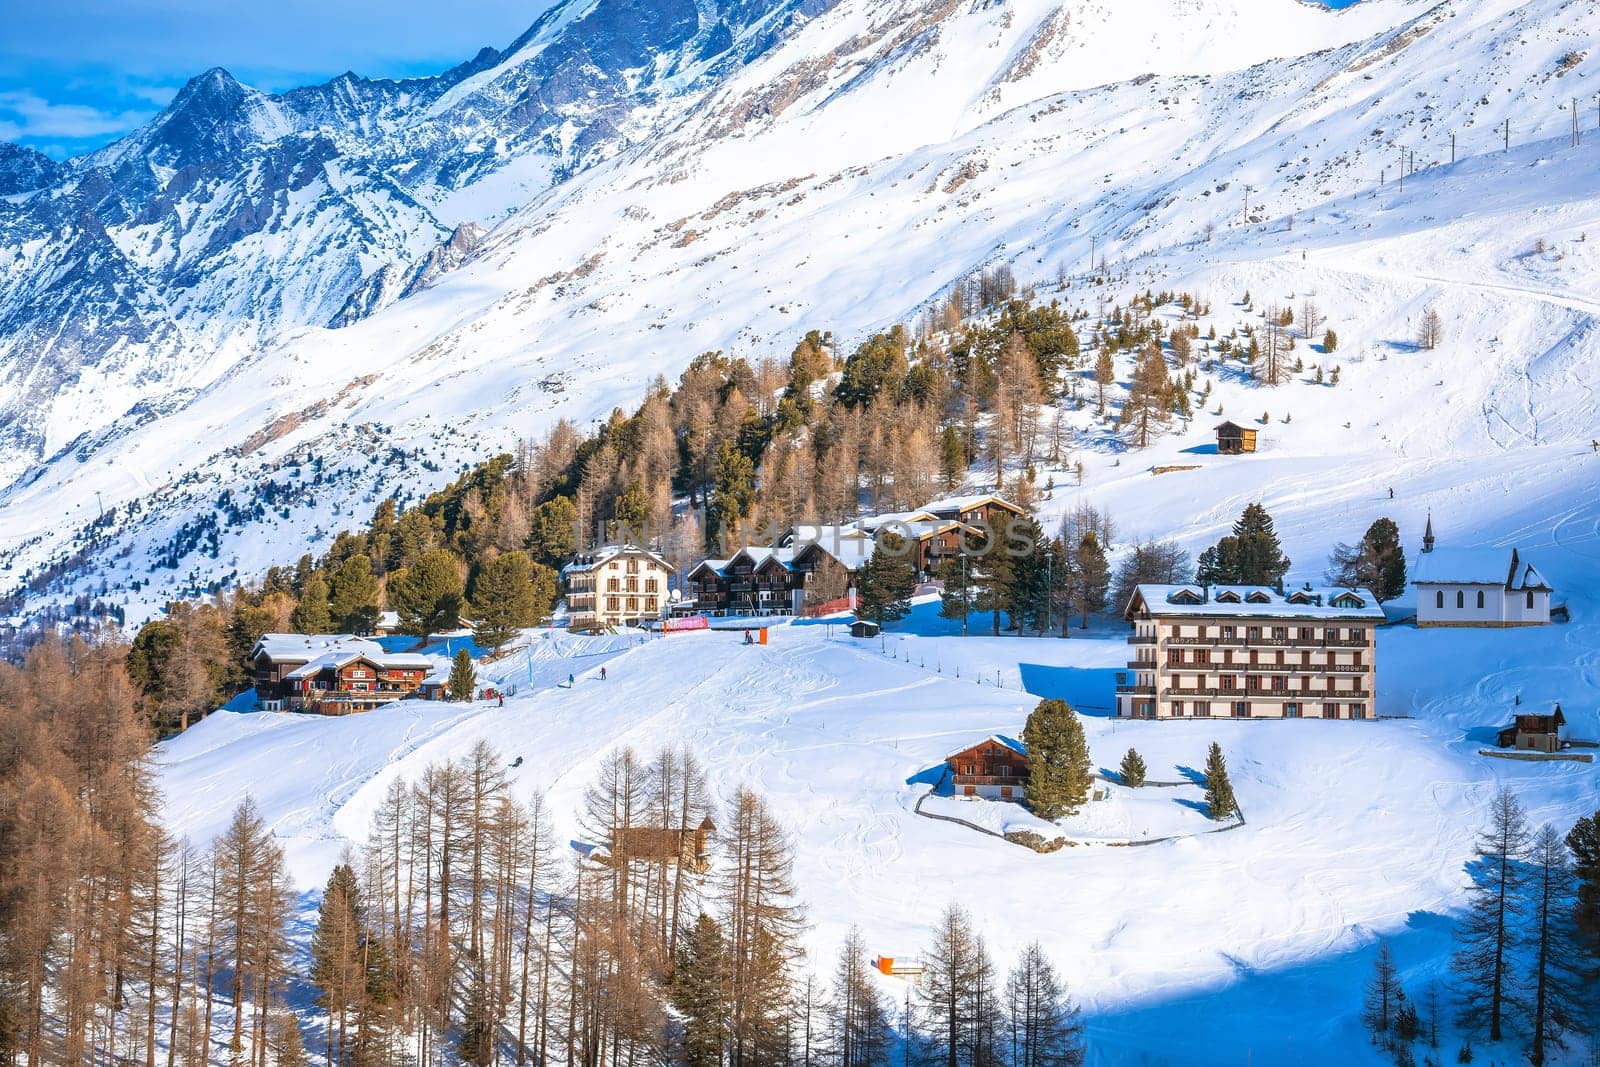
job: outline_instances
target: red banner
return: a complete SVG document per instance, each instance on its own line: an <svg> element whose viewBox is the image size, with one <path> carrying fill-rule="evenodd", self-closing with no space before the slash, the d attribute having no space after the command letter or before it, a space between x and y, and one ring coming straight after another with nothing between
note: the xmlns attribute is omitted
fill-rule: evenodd
<svg viewBox="0 0 1600 1067"><path fill-rule="evenodd" d="M678 618L671 618L664 620L662 627L664 632L703 630L710 628L709 619L703 615Z"/></svg>

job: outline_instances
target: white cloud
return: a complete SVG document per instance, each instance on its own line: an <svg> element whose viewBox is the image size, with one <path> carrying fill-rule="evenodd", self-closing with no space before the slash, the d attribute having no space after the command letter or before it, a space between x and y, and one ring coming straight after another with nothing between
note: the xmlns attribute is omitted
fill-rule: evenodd
<svg viewBox="0 0 1600 1067"><path fill-rule="evenodd" d="M156 112L146 109L133 109L110 111L83 104L57 104L26 90L0 91L0 139L8 140L48 138L95 138L124 132L149 119Z"/></svg>

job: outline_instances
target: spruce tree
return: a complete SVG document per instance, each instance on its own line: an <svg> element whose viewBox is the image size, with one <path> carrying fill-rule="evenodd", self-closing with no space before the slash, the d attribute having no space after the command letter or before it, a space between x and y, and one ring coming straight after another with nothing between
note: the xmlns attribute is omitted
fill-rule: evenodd
<svg viewBox="0 0 1600 1067"><path fill-rule="evenodd" d="M391 605L399 613L402 629L405 633L422 637L452 629L459 625L463 596L463 589L458 562L450 552L439 548L425 553L411 566L397 572L389 578L388 592Z"/></svg>
<svg viewBox="0 0 1600 1067"><path fill-rule="evenodd" d="M331 632L333 626L328 597L328 587L320 572L313 571L305 579L299 601L291 614L291 624L297 633L310 634L322 634Z"/></svg>
<svg viewBox="0 0 1600 1067"><path fill-rule="evenodd" d="M1283 554L1270 515L1259 502L1247 505L1233 528L1238 554L1238 577L1234 580L1239 584L1272 586L1280 584L1290 565L1290 560Z"/></svg>
<svg viewBox="0 0 1600 1067"><path fill-rule="evenodd" d="M857 617L883 624L903 618L910 611L910 599L916 587L916 579L908 544L902 536L891 532L883 534L871 556L857 571Z"/></svg>
<svg viewBox="0 0 1600 1067"><path fill-rule="evenodd" d="M685 1067L720 1067L723 1061L723 1047L727 1036L725 987L727 980L726 949L720 925L703 911L684 934L672 980L672 1002L683 1019L683 1051Z"/></svg>
<svg viewBox="0 0 1600 1067"><path fill-rule="evenodd" d="M1121 762L1119 770L1120 777L1123 785L1135 788L1143 785L1146 779L1147 771L1145 761L1135 749L1130 747Z"/></svg>
<svg viewBox="0 0 1600 1067"><path fill-rule="evenodd" d="M1522 864L1528 850L1528 828L1519 800L1509 789L1502 787L1493 802L1489 827L1478 838L1476 872L1466 915L1458 925L1452 966L1460 1004L1458 1021L1464 1028L1475 1031L1486 1027L1491 1042L1502 1039L1509 1009L1520 1002L1520 989L1509 970L1519 944L1522 913L1520 893L1524 878Z"/></svg>
<svg viewBox="0 0 1600 1067"><path fill-rule="evenodd" d="M1080 619L1080 629L1087 629L1089 616L1104 610L1110 583L1110 570L1105 554L1094 531L1086 530L1079 542L1074 560L1072 604Z"/></svg>
<svg viewBox="0 0 1600 1067"><path fill-rule="evenodd" d="M334 624L342 631L357 634L369 633L375 628L379 613L379 587L369 556L357 553L345 560L334 574L329 595L328 606Z"/></svg>
<svg viewBox="0 0 1600 1067"><path fill-rule="evenodd" d="M473 700L476 690L476 672L469 650L462 648L455 654L448 678L448 690L452 700L461 701Z"/></svg>
<svg viewBox="0 0 1600 1067"><path fill-rule="evenodd" d="M1050 602L1050 586L1053 580L1054 562L1042 530L1037 521L1030 517L1021 524L1012 543L1021 551L1012 557L1006 594L1008 614L1019 631L1043 632L1049 628Z"/></svg>
<svg viewBox="0 0 1600 1067"><path fill-rule="evenodd" d="M1027 750L1029 765L1029 776L1024 792L1026 802L1032 811L1041 818L1052 820L1075 811L1087 801L1092 781L1092 770L1088 746L1082 724L1074 710L1062 699L1044 699L1039 702L1025 724L1022 739Z"/></svg>
<svg viewBox="0 0 1600 1067"><path fill-rule="evenodd" d="M1219 744L1213 741L1209 750L1205 768L1206 788L1205 796L1209 817L1217 821L1223 821L1234 817L1238 810L1223 754Z"/></svg>
<svg viewBox="0 0 1600 1067"><path fill-rule="evenodd" d="M963 625L962 632L966 636L970 616L975 609L975 595L977 584L974 578L975 562L972 556L963 551L946 557L941 561L936 575L942 583L940 613L941 617L961 620Z"/></svg>
<svg viewBox="0 0 1600 1067"><path fill-rule="evenodd" d="M538 620L539 607L533 580L533 564L523 551L510 551L481 563L473 579L469 599L475 618L475 637L496 651L522 629L534 625Z"/></svg>
<svg viewBox="0 0 1600 1067"><path fill-rule="evenodd" d="M1595 980L1600 982L1600 810L1593 815L1580 818L1566 836L1565 842L1571 854L1576 890L1573 919L1580 942L1589 958Z"/></svg>

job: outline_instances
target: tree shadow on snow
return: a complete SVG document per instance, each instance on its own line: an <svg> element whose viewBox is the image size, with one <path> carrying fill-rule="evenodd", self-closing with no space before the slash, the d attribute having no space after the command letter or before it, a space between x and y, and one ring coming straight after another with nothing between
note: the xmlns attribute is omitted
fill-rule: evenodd
<svg viewBox="0 0 1600 1067"><path fill-rule="evenodd" d="M1229 1065L1325 1064L1335 1059L1349 1067L1393 1063L1374 1049L1358 1019L1363 985L1369 976L1380 936L1389 941L1408 997L1423 999L1431 981L1440 980L1440 1058L1452 1059L1461 1037L1450 1023L1451 1010L1443 981L1452 944L1453 920L1436 912L1411 912L1401 929L1377 931L1353 926L1345 939L1353 943L1343 950L1272 967L1251 962L1244 952L1220 956L1229 974L1205 985L1085 1012L1092 1063L1140 1064L1148 1067L1206 1067ZM1276 960L1284 956L1267 943L1257 955ZM1414 1047L1418 1060L1427 1049L1425 1040Z"/></svg>
<svg viewBox="0 0 1600 1067"><path fill-rule="evenodd" d="M1178 797L1173 799L1174 803L1195 811L1203 815L1208 819L1212 818L1209 804L1202 800L1198 800L1187 798Z"/></svg>
<svg viewBox="0 0 1600 1067"><path fill-rule="evenodd" d="M1201 788L1205 788L1207 784L1206 776L1204 772L1188 766L1180 765L1175 769L1187 780L1191 783Z"/></svg>
<svg viewBox="0 0 1600 1067"><path fill-rule="evenodd" d="M1093 716L1108 717L1114 713L1115 668L1089 668L1022 663L1018 664L1023 691L1043 699L1065 699L1078 713Z"/></svg>

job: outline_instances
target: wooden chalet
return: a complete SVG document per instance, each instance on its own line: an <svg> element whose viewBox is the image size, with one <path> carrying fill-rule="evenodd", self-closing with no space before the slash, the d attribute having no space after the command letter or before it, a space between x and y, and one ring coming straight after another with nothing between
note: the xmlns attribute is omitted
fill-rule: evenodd
<svg viewBox="0 0 1600 1067"><path fill-rule="evenodd" d="M717 830L709 815L694 828L650 827L628 827L615 829L608 852L611 862L664 863L702 874L709 869L711 857L710 840Z"/></svg>
<svg viewBox="0 0 1600 1067"><path fill-rule="evenodd" d="M1500 729L1497 740L1499 747L1538 752L1551 753L1559 751L1563 744L1560 731L1567 724L1561 708L1558 703L1550 714L1531 713L1527 714L1517 714L1513 724Z"/></svg>
<svg viewBox="0 0 1600 1067"><path fill-rule="evenodd" d="M991 735L980 742L951 754L945 759L952 772L954 795L1021 802L1029 773L1029 763L1025 748L1020 741L1000 735Z"/></svg>
<svg viewBox="0 0 1600 1067"><path fill-rule="evenodd" d="M1257 430L1241 426L1230 421L1226 421L1215 428L1218 454L1235 455L1255 452L1257 447Z"/></svg>
<svg viewBox="0 0 1600 1067"><path fill-rule="evenodd" d="M1001 530L1011 521L1025 516L1024 510L1019 506L995 494L987 493L947 498L934 501L920 510L940 519L955 520L967 525L994 530Z"/></svg>
<svg viewBox="0 0 1600 1067"><path fill-rule="evenodd" d="M263 634L249 655L258 707L273 711L310 711L325 714L344 714L363 711L416 694L434 665L427 656L411 653L387 653L375 642L350 635Z"/></svg>
<svg viewBox="0 0 1600 1067"><path fill-rule="evenodd" d="M803 595L804 579L793 567L794 551L783 548L745 547L726 560L709 559L701 561L686 576L687 592L695 614L726 615L790 615L798 612Z"/></svg>

